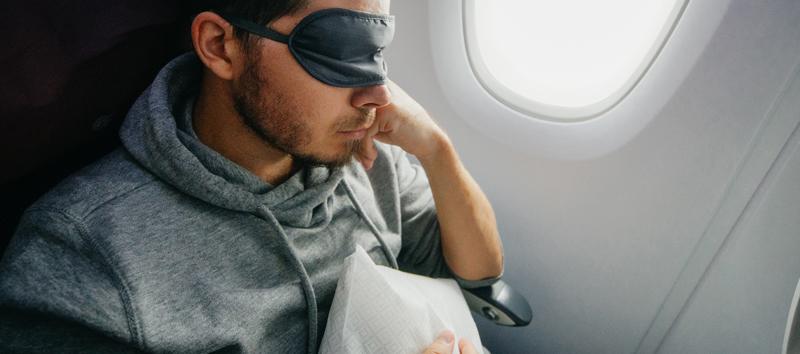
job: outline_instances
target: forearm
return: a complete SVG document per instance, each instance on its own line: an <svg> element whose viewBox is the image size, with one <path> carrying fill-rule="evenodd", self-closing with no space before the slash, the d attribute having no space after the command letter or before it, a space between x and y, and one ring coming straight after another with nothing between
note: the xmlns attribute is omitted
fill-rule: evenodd
<svg viewBox="0 0 800 354"><path fill-rule="evenodd" d="M443 134L437 137L437 149L431 155L418 157L428 177L435 203L441 232L441 240L444 257L450 269L463 279L476 280L495 277L501 274L503 269L503 252L497 229L495 216L490 203L477 184L463 166L449 139Z"/></svg>
<svg viewBox="0 0 800 354"><path fill-rule="evenodd" d="M392 95L392 103L376 110L375 121L368 131L367 138L358 153L359 159L367 170L371 167L378 154L371 139L399 146L419 159L428 177L436 208L441 234L441 242L444 258L451 270L458 276L467 280L478 280L499 276L503 269L503 253L497 230L494 213L486 197L461 163L449 139L435 123L424 109L397 85L389 80L388 85Z"/></svg>

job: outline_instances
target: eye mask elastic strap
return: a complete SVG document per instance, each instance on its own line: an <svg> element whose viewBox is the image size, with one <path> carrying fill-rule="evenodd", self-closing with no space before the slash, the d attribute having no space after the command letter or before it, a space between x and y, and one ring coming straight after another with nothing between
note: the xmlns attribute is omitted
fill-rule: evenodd
<svg viewBox="0 0 800 354"><path fill-rule="evenodd" d="M224 19L234 25L251 33L283 43L288 44L289 40L289 36L284 35L273 30L267 27L261 26L253 22L234 16L223 14L218 14Z"/></svg>

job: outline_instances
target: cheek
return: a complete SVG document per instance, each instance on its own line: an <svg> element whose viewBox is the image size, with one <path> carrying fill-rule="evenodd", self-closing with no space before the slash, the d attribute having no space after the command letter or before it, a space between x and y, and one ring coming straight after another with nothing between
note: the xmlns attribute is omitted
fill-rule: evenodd
<svg viewBox="0 0 800 354"><path fill-rule="evenodd" d="M302 116L297 118L303 120L307 126L313 133L315 139L324 139L335 135L338 130L343 129L345 125L352 124L352 119L348 122L348 117L353 116L356 111L349 105L347 96L335 88L326 86L320 87L314 85L298 92L293 92L294 103Z"/></svg>
<svg viewBox="0 0 800 354"><path fill-rule="evenodd" d="M307 131L311 134L314 141L331 137L347 122L342 122L342 117L352 116L355 110L351 105L350 100L352 93L352 89L329 86L319 81L306 72L292 56L285 47L271 46L269 54L274 58L269 66L264 67L265 72L269 77L271 89L281 90L281 95L289 100L293 110L299 115L293 118L304 122Z"/></svg>

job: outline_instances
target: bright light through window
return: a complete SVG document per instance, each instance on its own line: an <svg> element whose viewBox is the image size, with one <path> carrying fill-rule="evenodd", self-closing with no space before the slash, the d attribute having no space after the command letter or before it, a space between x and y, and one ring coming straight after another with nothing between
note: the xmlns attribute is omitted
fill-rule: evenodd
<svg viewBox="0 0 800 354"><path fill-rule="evenodd" d="M482 83L499 99L528 112L548 117L578 119L595 115L618 102L642 75L658 52L680 14L685 0L488 0L465 0L465 18L468 48L473 67Z"/></svg>

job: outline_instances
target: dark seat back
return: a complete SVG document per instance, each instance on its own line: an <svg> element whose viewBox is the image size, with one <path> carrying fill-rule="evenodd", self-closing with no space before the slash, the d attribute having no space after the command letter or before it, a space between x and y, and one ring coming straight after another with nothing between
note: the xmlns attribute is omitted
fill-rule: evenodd
<svg viewBox="0 0 800 354"><path fill-rule="evenodd" d="M0 252L4 251L23 211L35 200L65 177L118 146L117 131L128 109L166 62L189 48L187 13L177 0L59 1L24 0L0 3L0 33L4 33L4 48L0 49L0 131L0 156L3 168L0 177L0 193L3 197L3 208L0 213Z"/></svg>

